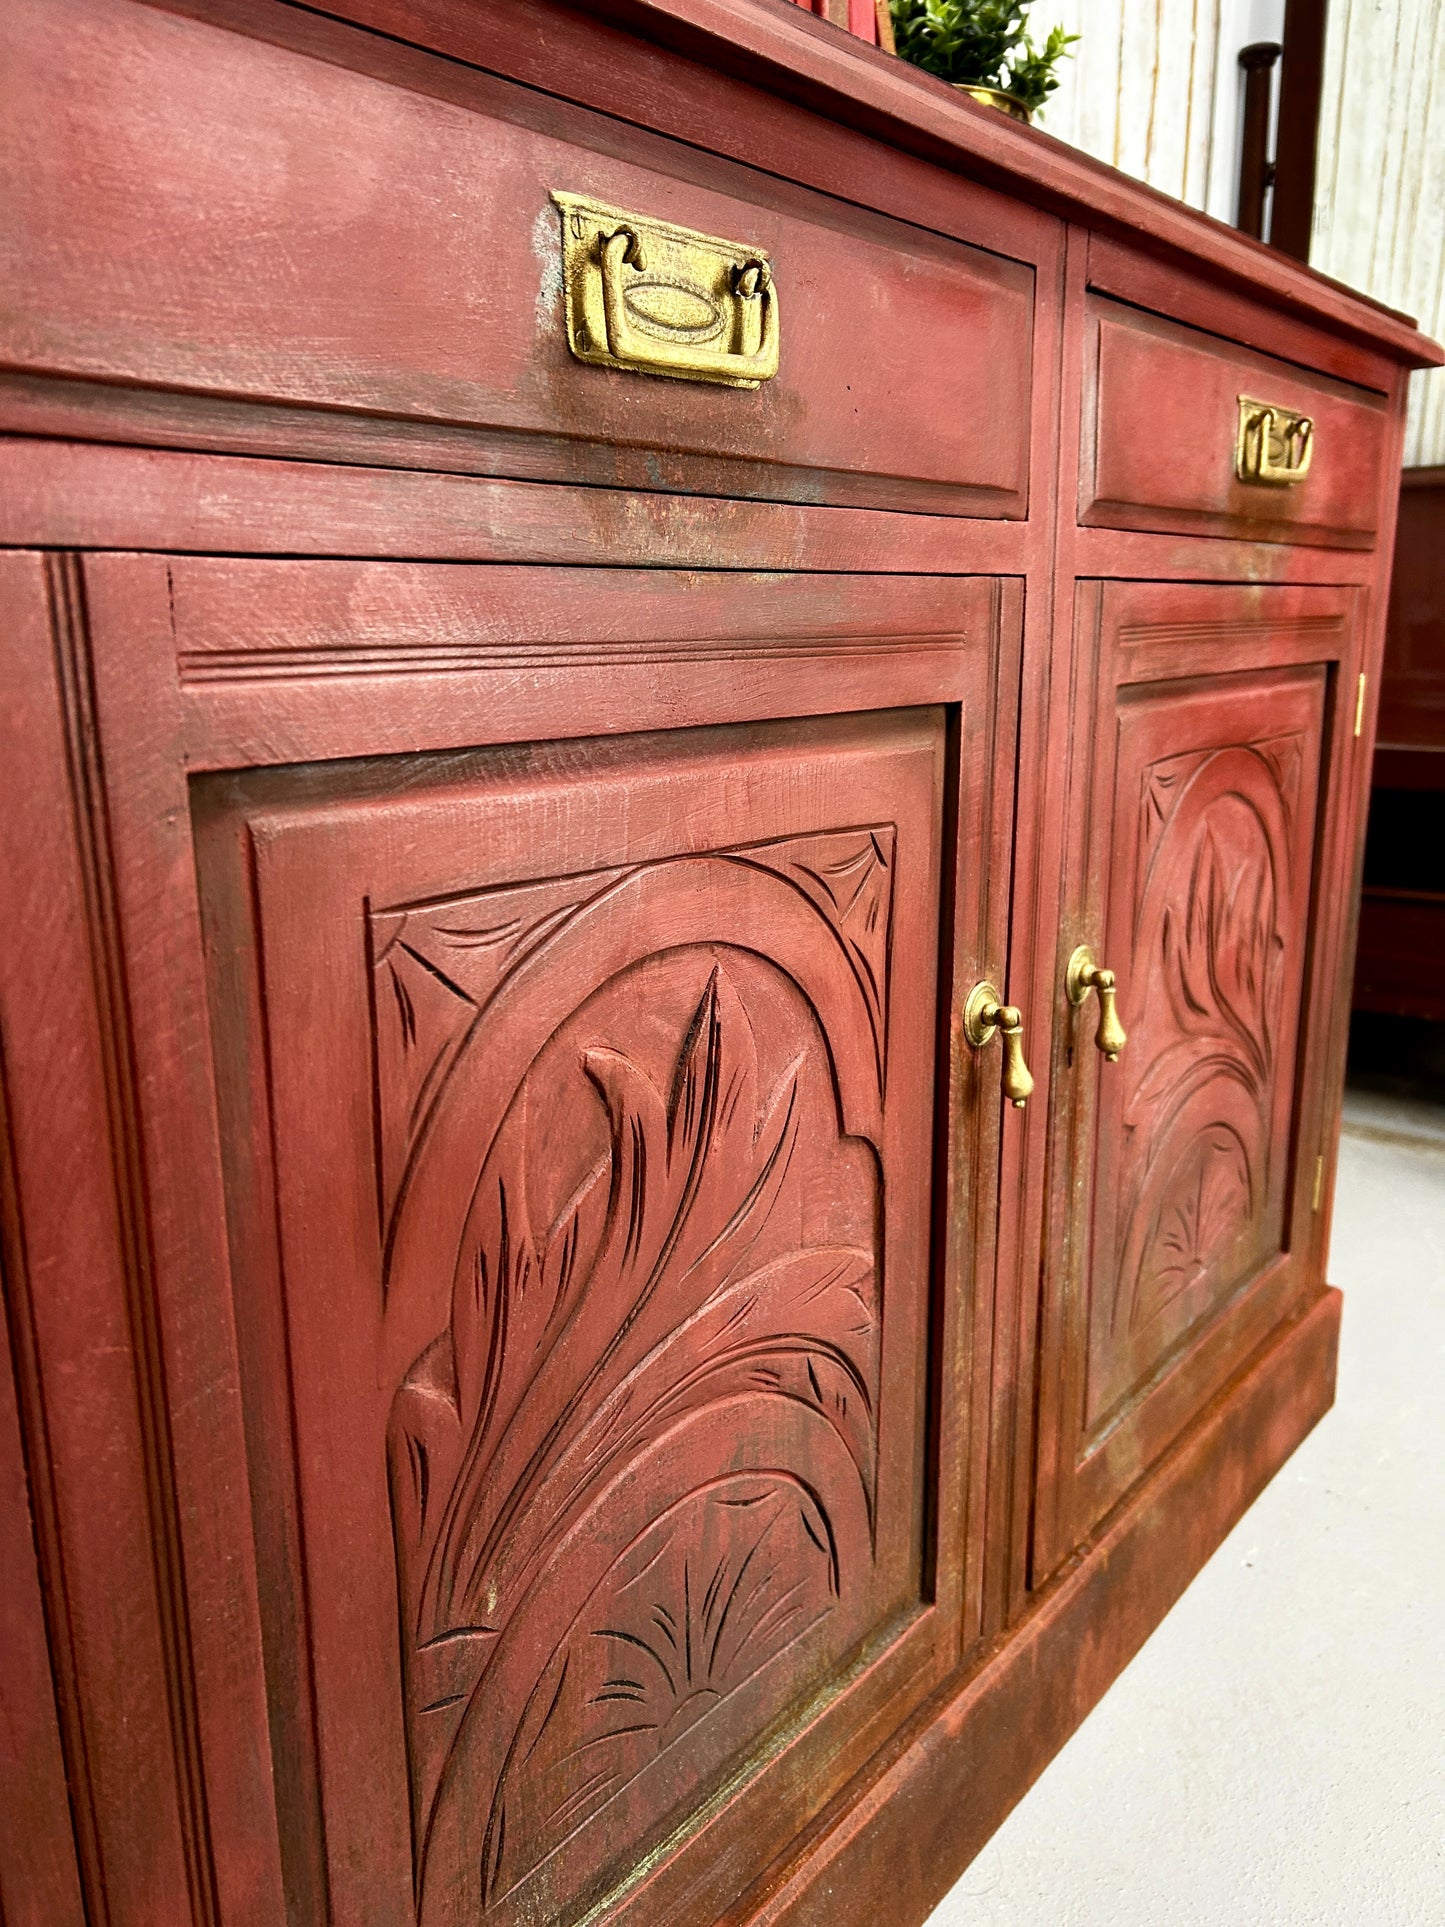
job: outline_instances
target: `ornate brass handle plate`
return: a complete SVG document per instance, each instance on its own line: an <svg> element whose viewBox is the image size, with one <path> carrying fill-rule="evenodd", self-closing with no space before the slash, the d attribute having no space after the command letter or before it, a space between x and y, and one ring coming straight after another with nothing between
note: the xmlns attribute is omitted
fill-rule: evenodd
<svg viewBox="0 0 1445 1927"><path fill-rule="evenodd" d="M1239 481L1274 486L1287 486L1301 483L1308 475L1314 450L1314 422L1310 416L1239 395L1235 466Z"/></svg>
<svg viewBox="0 0 1445 1927"><path fill-rule="evenodd" d="M558 191L551 195L562 215L563 267L569 348L578 359L597 365L751 390L776 375L779 363L779 305L770 259L764 251Z"/></svg>
<svg viewBox="0 0 1445 1927"><path fill-rule="evenodd" d="M981 980L970 993L963 1012L964 1035L975 1050L984 1049L997 1036L1002 1037L1004 1049L1003 1092L1015 1108L1023 1108L1034 1088L1034 1082L1024 1059L1022 1044L1022 1015L1019 1008L1003 1004L1000 993L990 980Z"/></svg>
<svg viewBox="0 0 1445 1927"><path fill-rule="evenodd" d="M1073 952L1066 967L1066 992L1071 1006L1080 1007L1092 990L1099 998L1099 1019L1094 1041L1097 1048L1110 1063L1116 1061L1127 1042L1127 1035L1118 1018L1116 1006L1116 980L1113 972L1096 964L1089 946L1080 944Z"/></svg>

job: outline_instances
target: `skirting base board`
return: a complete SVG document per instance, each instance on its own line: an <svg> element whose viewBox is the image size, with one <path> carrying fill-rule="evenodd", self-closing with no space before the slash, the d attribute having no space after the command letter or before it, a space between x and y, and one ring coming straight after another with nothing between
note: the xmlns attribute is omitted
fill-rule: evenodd
<svg viewBox="0 0 1445 1927"><path fill-rule="evenodd" d="M895 1927L923 1921L1174 1604L1236 1522L1333 1402L1341 1296L1329 1287L1281 1330L1220 1395L1148 1479L967 1676L934 1698L884 1758L823 1817L810 1839L728 1918L740 1927L829 1927L885 1921Z"/></svg>

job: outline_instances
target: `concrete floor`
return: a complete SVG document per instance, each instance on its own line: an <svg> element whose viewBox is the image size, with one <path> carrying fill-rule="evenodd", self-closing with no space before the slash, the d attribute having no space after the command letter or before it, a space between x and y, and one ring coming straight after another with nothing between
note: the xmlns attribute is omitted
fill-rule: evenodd
<svg viewBox="0 0 1445 1927"><path fill-rule="evenodd" d="M1346 1293L1338 1403L1221 1547L1172 1613L932 1916L930 1927L1445 1927L1445 1108L1353 1091L1347 1101L1330 1276Z"/></svg>

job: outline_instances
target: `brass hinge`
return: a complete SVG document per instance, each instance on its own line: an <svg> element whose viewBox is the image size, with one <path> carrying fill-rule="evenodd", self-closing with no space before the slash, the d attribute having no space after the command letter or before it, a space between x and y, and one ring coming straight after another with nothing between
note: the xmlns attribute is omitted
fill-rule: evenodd
<svg viewBox="0 0 1445 1927"><path fill-rule="evenodd" d="M1356 739L1361 736L1363 727L1367 685L1367 674L1361 671L1358 680L1353 734Z"/></svg>
<svg viewBox="0 0 1445 1927"><path fill-rule="evenodd" d="M1320 1208L1322 1199L1325 1164L1324 1155L1320 1153L1316 1160L1313 1193L1312 1212L1318 1212Z"/></svg>

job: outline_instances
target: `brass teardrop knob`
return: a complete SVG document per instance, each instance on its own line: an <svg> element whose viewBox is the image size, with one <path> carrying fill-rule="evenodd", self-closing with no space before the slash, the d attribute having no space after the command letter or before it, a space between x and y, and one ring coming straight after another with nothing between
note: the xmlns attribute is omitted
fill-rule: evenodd
<svg viewBox="0 0 1445 1927"><path fill-rule="evenodd" d="M988 980L981 980L971 991L964 1008L963 1024L966 1040L975 1049L983 1049L997 1036L1003 1038L1004 1062L1002 1084L1004 1094L1015 1108L1023 1108L1034 1088L1034 1081L1024 1060L1022 1041L1022 1014L1018 1008L1004 1004L996 987Z"/></svg>
<svg viewBox="0 0 1445 1927"><path fill-rule="evenodd" d="M1099 1001L1099 1020L1094 1040L1096 1047L1110 1063L1117 1060L1127 1041L1127 1035L1119 1021L1116 1005L1117 988L1114 972L1096 965L1089 946L1080 944L1073 952L1066 968L1066 990L1070 1004L1079 1007L1091 991L1097 994Z"/></svg>

